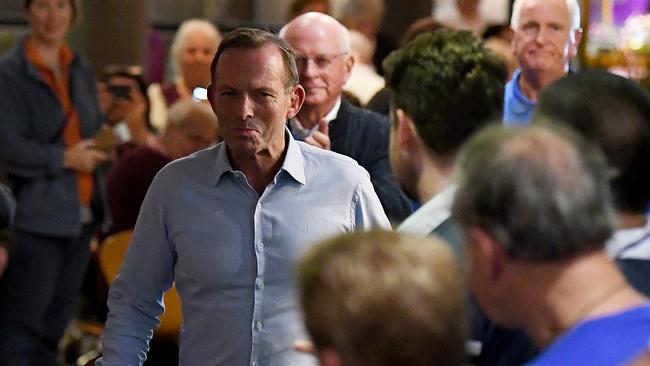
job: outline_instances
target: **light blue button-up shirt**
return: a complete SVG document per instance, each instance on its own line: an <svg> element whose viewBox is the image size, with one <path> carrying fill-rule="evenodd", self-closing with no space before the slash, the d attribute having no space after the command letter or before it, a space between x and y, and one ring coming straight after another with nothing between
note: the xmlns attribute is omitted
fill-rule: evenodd
<svg viewBox="0 0 650 366"><path fill-rule="evenodd" d="M295 141L287 131L288 148L282 168L260 197L241 172L232 169L224 143L169 164L156 176L144 200L124 265L109 294L109 314L103 339L104 357L97 365L139 365L144 358L156 319L163 310L161 305L163 291L169 289L174 281L182 301L184 324L181 334L179 361L181 365L238 365L301 366L315 364L313 357L293 352L292 345L297 339L306 339L296 293L294 273L297 262L310 246L327 237L337 234L376 227L391 229L366 171L350 158Z"/></svg>
<svg viewBox="0 0 650 366"><path fill-rule="evenodd" d="M525 96L520 87L519 82L521 75L521 70L517 69L514 73L512 79L505 85L504 100L504 125L524 125L529 124L532 119L536 103Z"/></svg>

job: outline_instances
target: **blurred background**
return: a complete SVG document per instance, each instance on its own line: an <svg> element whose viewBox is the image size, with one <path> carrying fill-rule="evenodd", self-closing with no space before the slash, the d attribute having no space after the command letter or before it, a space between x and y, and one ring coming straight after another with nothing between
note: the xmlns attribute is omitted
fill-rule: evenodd
<svg viewBox="0 0 650 366"><path fill-rule="evenodd" d="M149 72L150 58L168 57L168 48L174 33L182 21L191 18L204 18L215 23L221 31L225 32L240 26L251 26L272 30L278 30L287 19L291 0L81 0L82 16L81 22L72 32L70 42L73 47L90 58L98 71L108 64L133 64L145 66L145 71ZM605 67L643 82L648 86L647 66L650 55L650 17L648 13L648 0L582 0L584 39L577 67ZM411 22L425 16L441 14L448 8L455 6L455 0L385 0L385 13L378 36L392 48L397 47L404 32ZM26 30L26 24L23 18L23 0L1 0L0 5L0 53L8 49L16 38ZM481 0L481 12L493 23L508 23L512 0ZM172 76L170 62L158 62L164 69L153 74L148 73L149 82L159 82ZM337 17L345 5L346 0L331 0L332 14Z"/></svg>

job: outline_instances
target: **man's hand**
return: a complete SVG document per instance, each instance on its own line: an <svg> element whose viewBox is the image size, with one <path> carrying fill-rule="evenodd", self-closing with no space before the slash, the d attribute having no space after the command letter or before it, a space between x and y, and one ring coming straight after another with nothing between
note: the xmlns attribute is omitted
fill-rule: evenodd
<svg viewBox="0 0 650 366"><path fill-rule="evenodd" d="M304 141L309 144L326 150L331 150L331 141L329 137L329 126L327 120L321 119L318 126L318 130L314 132L314 134L304 139Z"/></svg>
<svg viewBox="0 0 650 366"><path fill-rule="evenodd" d="M302 353L314 354L315 352L315 348L312 342L305 340L298 340L294 342L293 347L295 351Z"/></svg>
<svg viewBox="0 0 650 366"><path fill-rule="evenodd" d="M96 142L92 139L87 139L79 142L66 150L64 154L64 167L78 171L87 172L93 172L96 168L99 165L107 160L107 154L99 150L94 148Z"/></svg>

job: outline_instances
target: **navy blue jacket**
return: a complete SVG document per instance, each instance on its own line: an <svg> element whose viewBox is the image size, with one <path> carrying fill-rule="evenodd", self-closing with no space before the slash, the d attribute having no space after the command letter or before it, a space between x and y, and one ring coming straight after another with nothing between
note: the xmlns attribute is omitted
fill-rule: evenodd
<svg viewBox="0 0 650 366"><path fill-rule="evenodd" d="M0 61L0 158L10 182L17 203L13 224L16 229L43 235L62 237L77 236L81 231L79 199L75 171L63 168L64 152L67 147L62 133L67 119L57 96L41 77L37 68L26 59L24 44L26 39L21 39ZM80 119L82 138L90 138L98 132L102 123L95 77L90 64L76 54L70 66L70 89L73 103ZM105 209L105 191L102 168L95 173L95 190L93 212L97 219L107 217Z"/></svg>
<svg viewBox="0 0 650 366"><path fill-rule="evenodd" d="M329 135L331 142L331 150L350 157L354 159L369 172L372 184L381 202L386 214L391 221L400 222L410 215L412 211L410 202L400 188L389 162L389 152L390 124L387 117L352 105L343 97L336 119L329 123Z"/></svg>

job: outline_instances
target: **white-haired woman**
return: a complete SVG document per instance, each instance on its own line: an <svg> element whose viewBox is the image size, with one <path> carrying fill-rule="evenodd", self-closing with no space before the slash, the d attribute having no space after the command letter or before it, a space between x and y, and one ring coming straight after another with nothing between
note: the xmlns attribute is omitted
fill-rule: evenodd
<svg viewBox="0 0 650 366"><path fill-rule="evenodd" d="M200 19L191 19L182 23L175 35L170 51L170 56L175 77L172 83L164 84L152 84L149 88L148 92L151 103L151 113L150 118L152 123L159 131L163 130L166 124L168 107L176 101L182 98L188 98L192 96L192 91L197 87L206 87L210 82L210 65L222 36L212 22Z"/></svg>

